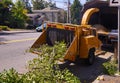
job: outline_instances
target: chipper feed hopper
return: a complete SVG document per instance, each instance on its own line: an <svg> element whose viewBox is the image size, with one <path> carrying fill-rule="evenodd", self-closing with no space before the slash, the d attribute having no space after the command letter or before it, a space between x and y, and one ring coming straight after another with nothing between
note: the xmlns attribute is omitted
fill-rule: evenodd
<svg viewBox="0 0 120 83"><path fill-rule="evenodd" d="M64 60L74 61L73 62L77 59L75 58L80 58L87 59L87 60L89 64L93 64L95 57L95 52L99 47L100 49L101 43L98 38L96 31L97 30L93 28L89 25L88 24L89 19L93 13L97 12L100 10L96 8L90 8L92 9L88 9L83 16L81 23L81 25L67 24L51 22L47 22L47 24L46 28L32 46L31 48L37 48L41 46L39 45L46 44L51 45L51 46L55 44L55 41L64 41L66 44L68 48L64 56Z"/></svg>

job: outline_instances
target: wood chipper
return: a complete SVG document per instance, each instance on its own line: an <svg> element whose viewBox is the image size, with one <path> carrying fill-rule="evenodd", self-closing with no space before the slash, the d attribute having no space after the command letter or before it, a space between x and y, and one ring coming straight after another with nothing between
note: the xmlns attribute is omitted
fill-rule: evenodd
<svg viewBox="0 0 120 83"><path fill-rule="evenodd" d="M98 36L96 32L96 29L93 28L89 25L88 24L89 19L93 13L97 12L100 10L96 8L90 8L92 9L88 9L83 16L81 23L81 25L67 24L63 23L47 22L46 28L32 46L31 48L37 48L41 45L46 43L51 46L55 44L55 41L65 41L66 45L67 43L68 48L64 56L64 60L74 61L73 62L77 59L75 58L80 58L87 59L87 60L89 64L93 64L95 57L95 51L100 48L101 44L101 42L98 38Z"/></svg>

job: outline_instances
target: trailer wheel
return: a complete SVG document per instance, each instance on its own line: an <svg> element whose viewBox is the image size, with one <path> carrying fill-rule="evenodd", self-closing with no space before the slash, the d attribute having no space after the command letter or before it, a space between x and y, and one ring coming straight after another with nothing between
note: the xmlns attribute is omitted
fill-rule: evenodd
<svg viewBox="0 0 120 83"><path fill-rule="evenodd" d="M89 65L92 65L94 63L95 59L95 53L94 55L95 49L93 48L89 50L88 58L87 61Z"/></svg>

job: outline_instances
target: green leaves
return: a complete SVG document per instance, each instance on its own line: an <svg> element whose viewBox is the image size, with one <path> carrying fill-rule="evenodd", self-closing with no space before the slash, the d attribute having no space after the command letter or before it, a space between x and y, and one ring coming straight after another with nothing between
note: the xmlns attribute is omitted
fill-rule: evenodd
<svg viewBox="0 0 120 83"><path fill-rule="evenodd" d="M14 71L13 67L12 69L8 70L9 71L5 70L1 73L0 74L0 83L22 83L23 81L23 76L18 74L18 71L17 73L15 69Z"/></svg>
<svg viewBox="0 0 120 83"><path fill-rule="evenodd" d="M8 25L9 23L9 19L11 19L11 13L10 10L12 5L13 7L13 4L11 0L1 0L0 3L0 25Z"/></svg>
<svg viewBox="0 0 120 83"><path fill-rule="evenodd" d="M14 6L13 6L11 10L13 19L12 18L11 25L18 28L24 28L27 17L26 14L27 14L27 10L25 9L23 4L22 1L17 1ZM15 24L16 24L16 25L15 26Z"/></svg>
<svg viewBox="0 0 120 83"><path fill-rule="evenodd" d="M27 12L27 9L25 9L24 5L21 0L17 1L16 1L15 5L12 1L13 0L1 0L0 3L0 25L3 25L8 26L14 28L24 28L25 27L25 23L27 19L27 14L26 16Z"/></svg>
<svg viewBox="0 0 120 83"><path fill-rule="evenodd" d="M61 58L63 58L65 53L67 49L66 44L63 42L56 42L56 44L52 47L51 47L47 45L43 45L39 47L41 48L37 49L33 49L35 50L39 52L40 52L40 53L37 58L29 62L29 68L30 70L35 72L35 71L39 72L39 74L40 76L41 74L40 79L43 79L45 83L47 82L48 83L80 83L80 82L77 77L76 77L71 73L70 72L68 69L64 69L62 70L60 69L58 63L57 65L57 61Z"/></svg>
<svg viewBox="0 0 120 83"><path fill-rule="evenodd" d="M79 0L74 0L74 1L71 7L71 19L73 24L80 24L80 17L81 13L82 5L81 5Z"/></svg>
<svg viewBox="0 0 120 83"><path fill-rule="evenodd" d="M54 3L49 2L45 0L32 0L33 8L35 10L39 10L43 9L47 7L56 7L56 4Z"/></svg>
<svg viewBox="0 0 120 83"><path fill-rule="evenodd" d="M61 57L63 57L63 56L66 51L66 44L65 46L64 42L60 42L62 43L56 43L53 47L47 46L49 45L44 45L40 46L40 48L35 50L40 51L40 53L37 58L35 58L32 60L28 62L28 66L29 72L26 73L21 75L13 69L13 68L7 71L6 70L0 73L0 83L80 83L79 79L75 76L67 69L60 70L59 66L56 61Z"/></svg>
<svg viewBox="0 0 120 83"><path fill-rule="evenodd" d="M117 64L113 61L109 61L104 63L103 62L104 72L105 73L109 75L114 75L116 73L117 69Z"/></svg>

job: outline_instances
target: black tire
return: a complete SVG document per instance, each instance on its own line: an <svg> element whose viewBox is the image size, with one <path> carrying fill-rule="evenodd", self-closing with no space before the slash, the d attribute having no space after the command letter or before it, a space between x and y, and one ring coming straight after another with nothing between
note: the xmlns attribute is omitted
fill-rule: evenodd
<svg viewBox="0 0 120 83"><path fill-rule="evenodd" d="M95 59L95 49L93 48L94 49L90 49L89 52L87 61L89 65L92 65L94 63Z"/></svg>

